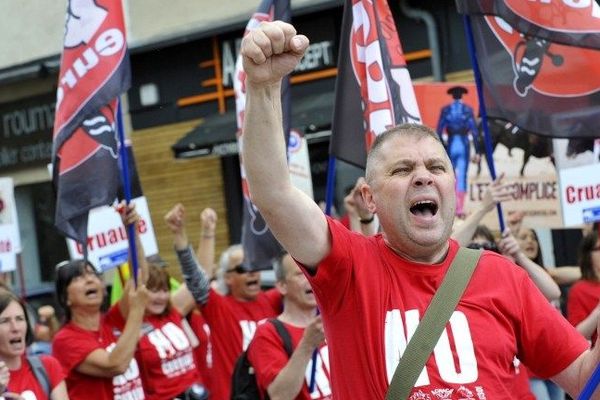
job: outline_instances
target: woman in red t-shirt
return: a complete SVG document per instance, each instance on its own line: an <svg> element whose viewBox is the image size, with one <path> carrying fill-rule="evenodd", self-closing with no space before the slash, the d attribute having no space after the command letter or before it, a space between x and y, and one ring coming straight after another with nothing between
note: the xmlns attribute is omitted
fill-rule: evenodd
<svg viewBox="0 0 600 400"><path fill-rule="evenodd" d="M101 310L106 296L104 283L94 266L82 260L74 260L61 263L56 268L56 291L59 303L65 311L66 323L53 338L53 354L60 362L67 376L66 380L69 396L73 400L95 398L93 399L111 400L115 398L139 400L145 399L138 366L133 357L138 340L145 308L148 298L148 292L144 284L145 274L139 277L137 288L130 282L126 285L124 297L104 315ZM131 203L121 215L124 225L132 223L137 224L139 217ZM117 331L107 322L113 315L128 315L122 331ZM146 267L142 246L138 245L140 270L144 272Z"/></svg>
<svg viewBox="0 0 600 400"><path fill-rule="evenodd" d="M142 330L142 334L135 355L139 365L143 384L147 399L152 400L164 400L177 398L205 399L208 394L201 382L201 378L195 360L193 346L184 327L183 318L179 311L172 307L170 300L170 277L166 269L150 264L147 285L150 297L146 309Z"/></svg>
<svg viewBox="0 0 600 400"><path fill-rule="evenodd" d="M62 370L59 363L54 357L46 355L38 356L48 378L50 394L46 394L43 386L37 379L25 355L26 347L31 343L32 335L24 305L15 295L6 289L0 288L0 358L9 369L9 380L4 390L14 396L20 396L27 399L33 398L39 400L51 399L56 400L68 399L67 391ZM6 394L6 398L13 398Z"/></svg>
<svg viewBox="0 0 600 400"><path fill-rule="evenodd" d="M595 342L596 334L596 329L600 315L600 241L598 232L593 231L582 238L580 247L579 260L582 278L572 286L569 292L567 304L567 316L569 321L581 333L587 338Z"/></svg>

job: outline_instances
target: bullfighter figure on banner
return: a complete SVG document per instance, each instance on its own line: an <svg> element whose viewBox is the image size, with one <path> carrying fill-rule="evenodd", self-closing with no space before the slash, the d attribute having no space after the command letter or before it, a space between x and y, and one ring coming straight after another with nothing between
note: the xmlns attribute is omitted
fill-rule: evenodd
<svg viewBox="0 0 600 400"><path fill-rule="evenodd" d="M447 92L453 97L454 101L446 106L442 108L437 127L437 132L445 146L455 171L456 179L456 194L457 198L456 209L456 215L463 218L465 214L464 205L467 192L467 174L470 155L469 133L473 134L473 142L476 153L471 161L477 164L480 160L480 153L478 145L479 139L479 133L472 108L462 101L462 96L468 92L466 88L461 86L457 86L449 88ZM448 138L445 139L443 134L445 130Z"/></svg>

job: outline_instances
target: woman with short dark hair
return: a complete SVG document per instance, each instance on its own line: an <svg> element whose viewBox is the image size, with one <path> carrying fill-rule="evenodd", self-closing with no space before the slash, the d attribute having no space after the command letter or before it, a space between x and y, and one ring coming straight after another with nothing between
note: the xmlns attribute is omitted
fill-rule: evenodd
<svg viewBox="0 0 600 400"><path fill-rule="evenodd" d="M148 295L143 278L138 279L138 287L134 289L132 282L128 282L123 299L110 309L105 316L101 311L106 296L105 285L100 275L93 265L82 260L75 260L57 264L56 279L56 291L59 303L65 311L66 322L53 339L53 354L60 361L67 376L66 380L70 398L75 400L124 398L135 400L145 398L137 364L133 358L138 339ZM118 332L106 321L110 316L121 313L126 316L126 323L122 332ZM139 216L130 205L122 216L124 224L137 223ZM143 257L139 257L141 271L145 268L145 261Z"/></svg>

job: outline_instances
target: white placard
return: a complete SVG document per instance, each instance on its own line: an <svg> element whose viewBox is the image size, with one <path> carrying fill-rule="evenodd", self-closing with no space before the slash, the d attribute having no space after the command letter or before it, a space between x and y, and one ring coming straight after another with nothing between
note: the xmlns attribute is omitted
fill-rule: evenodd
<svg viewBox="0 0 600 400"><path fill-rule="evenodd" d="M14 197L13 180L8 178L0 178L0 272L15 271L17 264L17 253L21 247L19 230L16 206Z"/></svg>
<svg viewBox="0 0 600 400"><path fill-rule="evenodd" d="M600 221L600 163L595 163L578 167L559 170L559 175L563 218L565 226L571 226Z"/></svg>
<svg viewBox="0 0 600 400"><path fill-rule="evenodd" d="M289 161L289 169L291 181L293 185L304 192L311 198L313 198L313 189L310 164L307 141L300 133L291 129L290 134L288 147Z"/></svg>
<svg viewBox="0 0 600 400"><path fill-rule="evenodd" d="M96 208L90 211L88 223L88 259L98 270L105 271L115 267L127 261L129 248L126 229L123 225L119 215L111 206ZM157 254L158 249L146 198L142 196L132 200L141 219L139 224L140 238L146 256ZM77 242L67 239L71 259L79 259L83 258L82 248Z"/></svg>

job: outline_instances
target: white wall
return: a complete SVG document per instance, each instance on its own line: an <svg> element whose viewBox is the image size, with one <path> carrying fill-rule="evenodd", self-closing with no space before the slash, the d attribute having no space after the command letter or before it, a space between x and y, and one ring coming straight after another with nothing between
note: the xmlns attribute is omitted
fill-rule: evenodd
<svg viewBox="0 0 600 400"><path fill-rule="evenodd" d="M192 33L210 30L247 20L259 3L259 0L123 0L130 48ZM0 14L2 18L0 25L1 50L0 69L18 65L59 54L61 50L67 0L0 0ZM330 2L333 0L292 0L293 9Z"/></svg>

